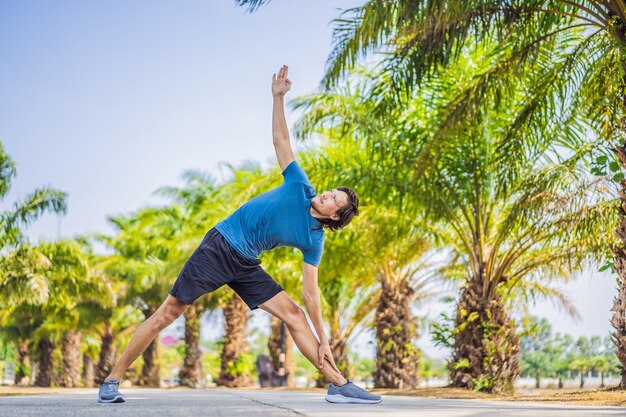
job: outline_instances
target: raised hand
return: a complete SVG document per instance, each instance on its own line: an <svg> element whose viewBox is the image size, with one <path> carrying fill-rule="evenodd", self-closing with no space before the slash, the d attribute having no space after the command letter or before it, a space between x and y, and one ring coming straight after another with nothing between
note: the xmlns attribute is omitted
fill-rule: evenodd
<svg viewBox="0 0 626 417"><path fill-rule="evenodd" d="M285 64L279 69L278 74L273 74L272 81L272 93L274 97L278 95L282 96L290 90L291 86L291 82L288 78L288 68Z"/></svg>

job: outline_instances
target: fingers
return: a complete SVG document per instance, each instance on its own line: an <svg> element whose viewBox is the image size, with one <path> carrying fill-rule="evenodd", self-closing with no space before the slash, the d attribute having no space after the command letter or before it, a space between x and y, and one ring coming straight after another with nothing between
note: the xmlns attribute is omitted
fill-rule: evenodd
<svg viewBox="0 0 626 417"><path fill-rule="evenodd" d="M324 352L319 352L318 355L319 367L322 368L323 368L324 364L325 361L324 360L325 356Z"/></svg>
<svg viewBox="0 0 626 417"><path fill-rule="evenodd" d="M278 74L278 78L287 78L288 74L288 67L285 65L283 65L279 70Z"/></svg>
<svg viewBox="0 0 626 417"><path fill-rule="evenodd" d="M328 362L331 366L337 373L341 374L341 372L338 368L333 359L332 356L331 356Z"/></svg>
<svg viewBox="0 0 626 417"><path fill-rule="evenodd" d="M276 74L274 73L272 77L272 82L275 82L276 80Z"/></svg>

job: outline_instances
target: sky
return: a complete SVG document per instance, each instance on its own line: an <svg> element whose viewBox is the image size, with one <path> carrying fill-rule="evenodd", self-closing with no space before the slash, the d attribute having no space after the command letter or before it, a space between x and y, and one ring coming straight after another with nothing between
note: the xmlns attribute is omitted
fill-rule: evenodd
<svg viewBox="0 0 626 417"><path fill-rule="evenodd" d="M0 140L17 165L18 173L9 195L0 205L4 209L40 186L51 185L70 194L66 216L47 215L29 227L28 236L33 241L97 232L112 233L106 217L128 213L148 205L163 203L153 192L165 185L182 185L181 176L187 169L200 169L221 177L220 163L238 164L248 160L260 161L265 167L275 163L271 136L271 76L283 64L289 65L293 86L288 98L311 93L317 90L332 43L332 20L339 17L341 10L362 4L363 0L275 0L251 15L229 0L187 0L183 2L155 0L111 1L55 0L0 0ZM611 275L585 271L564 288L584 318L576 322L543 300L530 311L551 321L556 330L576 335L608 335L611 304L616 285ZM418 312L433 319L448 306L431 304L419 308ZM431 356L443 355L422 338L419 345ZM365 336L356 341L356 349L372 351ZM287 124L292 125L298 115L287 108Z"/></svg>

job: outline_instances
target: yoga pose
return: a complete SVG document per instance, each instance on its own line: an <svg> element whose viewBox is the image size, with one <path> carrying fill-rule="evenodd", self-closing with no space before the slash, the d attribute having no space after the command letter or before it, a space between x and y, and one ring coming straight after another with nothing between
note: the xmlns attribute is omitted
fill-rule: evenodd
<svg viewBox="0 0 626 417"><path fill-rule="evenodd" d="M358 212L359 201L355 191L343 186L317 195L306 174L295 160L284 114L284 96L291 87L287 66L283 66L272 78L273 112L273 141L277 157L285 182L278 187L252 199L208 232L199 246L185 264L167 298L157 311L139 326L115 366L100 388L98 402L125 402L124 395L119 392L119 382L125 371L139 356L159 333L185 312L189 305L202 295L214 291L226 283L243 299L250 309L260 308L281 319L286 325L300 351L315 365L330 383L325 399L330 402L351 403L379 403L382 398L361 389L345 378L335 364L323 324L318 283L318 266L322 258L325 227L335 231L347 225ZM303 253L303 302L315 330L311 329L304 312L261 267L258 257L262 252L279 246L295 247Z"/></svg>

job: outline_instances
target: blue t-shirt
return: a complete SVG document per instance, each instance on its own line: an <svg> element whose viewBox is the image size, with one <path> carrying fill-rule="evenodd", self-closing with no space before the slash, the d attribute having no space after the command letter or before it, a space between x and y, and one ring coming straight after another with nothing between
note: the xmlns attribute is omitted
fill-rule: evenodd
<svg viewBox="0 0 626 417"><path fill-rule="evenodd" d="M244 257L250 259L256 259L262 252L281 246L295 247L303 253L304 262L318 267L323 254L324 232L322 224L310 215L310 199L316 195L305 172L294 160L283 170L284 183L277 187L252 199L243 205L227 218L215 226L233 248Z"/></svg>

